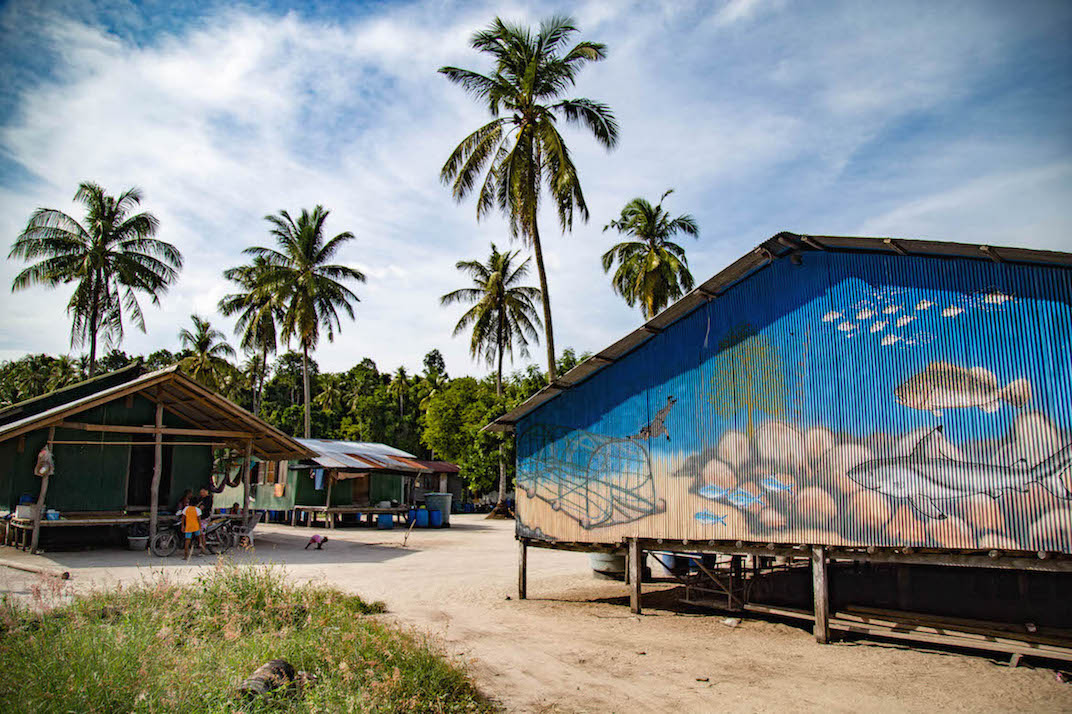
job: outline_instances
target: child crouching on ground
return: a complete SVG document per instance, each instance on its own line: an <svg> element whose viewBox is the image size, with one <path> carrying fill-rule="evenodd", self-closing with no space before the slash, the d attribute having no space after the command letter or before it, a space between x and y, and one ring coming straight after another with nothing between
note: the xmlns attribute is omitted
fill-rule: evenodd
<svg viewBox="0 0 1072 714"><path fill-rule="evenodd" d="M319 534L314 534L310 539L304 549L307 549L311 546L315 544L317 550L322 549L323 544L328 543L328 538Z"/></svg>

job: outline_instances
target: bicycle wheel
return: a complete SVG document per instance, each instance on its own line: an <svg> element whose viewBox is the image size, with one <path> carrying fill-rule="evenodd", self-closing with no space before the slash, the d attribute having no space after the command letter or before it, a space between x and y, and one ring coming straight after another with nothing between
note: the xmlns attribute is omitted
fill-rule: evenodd
<svg viewBox="0 0 1072 714"><path fill-rule="evenodd" d="M156 534L152 539L150 543L150 550L152 554L161 557L169 557L176 551L179 541L177 534L172 531L163 531Z"/></svg>
<svg viewBox="0 0 1072 714"><path fill-rule="evenodd" d="M212 553L217 555L225 553L231 546L231 541L229 532L221 528L207 534L205 538L205 543L208 550Z"/></svg>

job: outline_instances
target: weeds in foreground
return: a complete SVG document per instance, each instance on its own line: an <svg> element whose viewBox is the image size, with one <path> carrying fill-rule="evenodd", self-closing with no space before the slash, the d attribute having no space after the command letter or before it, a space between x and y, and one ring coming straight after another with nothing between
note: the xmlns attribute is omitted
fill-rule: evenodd
<svg viewBox="0 0 1072 714"><path fill-rule="evenodd" d="M120 590L76 598L69 604L40 612L3 601L0 608L0 711L55 712L353 711L420 712L485 711L489 708L460 669L444 660L425 642L367 615L383 612L385 607L319 584L289 585L281 571L271 566L237 566L224 561L193 585L179 586L162 578ZM235 697L235 687L261 664L281 657L316 677L300 694L282 692L249 704Z"/></svg>

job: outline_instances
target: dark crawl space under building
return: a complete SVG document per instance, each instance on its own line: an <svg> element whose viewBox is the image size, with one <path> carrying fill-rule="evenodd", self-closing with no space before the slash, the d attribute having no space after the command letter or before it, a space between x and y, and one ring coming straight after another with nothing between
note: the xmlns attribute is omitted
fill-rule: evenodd
<svg viewBox="0 0 1072 714"><path fill-rule="evenodd" d="M1072 255L1058 252L916 240L815 236L780 233L750 252L639 328L586 360L488 427L516 433L520 596L526 595L527 547L627 554L632 608L639 613L645 553L663 553L669 576L681 582L686 601L812 620L820 642L836 630L1029 655L1072 660L1072 368Z"/></svg>

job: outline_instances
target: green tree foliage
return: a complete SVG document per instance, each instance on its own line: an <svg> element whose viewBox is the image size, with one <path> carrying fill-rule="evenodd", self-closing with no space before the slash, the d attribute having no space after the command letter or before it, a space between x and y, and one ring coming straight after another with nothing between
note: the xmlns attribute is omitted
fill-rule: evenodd
<svg viewBox="0 0 1072 714"><path fill-rule="evenodd" d="M665 192L655 206L642 197L634 198L623 209L620 216L605 226L604 231L613 228L620 234L632 239L617 244L602 256L602 268L607 274L617 262L618 267L612 278L612 288L632 307L639 303L644 319L650 319L660 312L672 301L678 299L694 287L694 280L688 266L684 248L670 239L679 233L695 237L699 235L698 225L692 215L682 214L673 219L662 207L662 202L672 193L672 189Z"/></svg>
<svg viewBox="0 0 1072 714"><path fill-rule="evenodd" d="M236 285L239 291L225 296L219 303L218 309L225 316L238 316L235 326L235 333L240 337L240 349L260 356L260 366L249 365L246 371L254 380L253 412L258 415L264 383L268 372L268 356L277 350L278 326L285 318L282 296L271 284L272 272L266 258L256 257L250 265L238 266L224 271L224 277Z"/></svg>
<svg viewBox="0 0 1072 714"><path fill-rule="evenodd" d="M619 128L609 106L586 98L562 98L575 84L579 71L587 64L605 59L606 45L587 41L568 46L577 29L569 17L555 16L541 23L538 31L495 19L489 27L471 36L471 48L492 58L493 66L488 73L448 66L438 71L486 106L492 119L462 140L441 168L441 181L451 184L453 197L459 202L476 191L478 221L497 207L507 218L513 235L521 238L534 252L541 291L549 381L557 376L550 302L537 216L544 191L556 209L562 231L571 231L575 211L586 222L589 214L575 164L559 129L560 121L585 128L607 150L616 146Z"/></svg>
<svg viewBox="0 0 1072 714"><path fill-rule="evenodd" d="M9 258L37 262L21 271L13 280L12 290L17 291L36 285L56 287L62 284L76 284L66 310L72 319L71 346L75 347L89 343L88 375L96 374L98 338L108 345L119 345L123 336L123 312L144 333L145 324L136 293L146 294L154 305L176 279L183 263L182 255L172 244L154 238L160 224L150 212L132 213L142 201L140 189L131 188L114 198L95 183L82 182L73 199L85 206L85 218L82 223L59 210L42 208L36 210L10 250Z"/></svg>
<svg viewBox="0 0 1072 714"><path fill-rule="evenodd" d="M335 332L342 330L338 313L341 309L350 319L354 318L353 305L360 300L342 281L365 282L365 274L347 266L330 262L344 245L356 237L347 230L326 241L323 227L330 212L318 205L313 211L303 210L295 221L285 210L265 218L272 226L271 234L275 237L278 249L255 246L245 250L247 254L263 261L263 274L259 279L260 289L275 293L283 306L282 336L285 341L297 340L302 349L303 371L304 437L309 438L312 433L311 426L312 392L308 369L309 352L317 347L322 329L326 331L328 342L333 341Z"/></svg>
<svg viewBox="0 0 1072 714"><path fill-rule="evenodd" d="M713 361L708 398L719 416L728 420L743 409L747 412L746 433L750 439L754 434L754 412L758 410L776 418L784 415L787 400L783 362L776 346L769 338L757 333L750 325L741 325L732 330L718 345L719 352Z"/></svg>
<svg viewBox="0 0 1072 714"><path fill-rule="evenodd" d="M190 355L184 358L179 364L182 370L211 390L220 391L224 384L237 369L227 360L235 357L235 350L227 343L224 333L212 327L208 320L197 315L191 315L193 330L183 328L179 333L180 342L184 348L190 351Z"/></svg>

